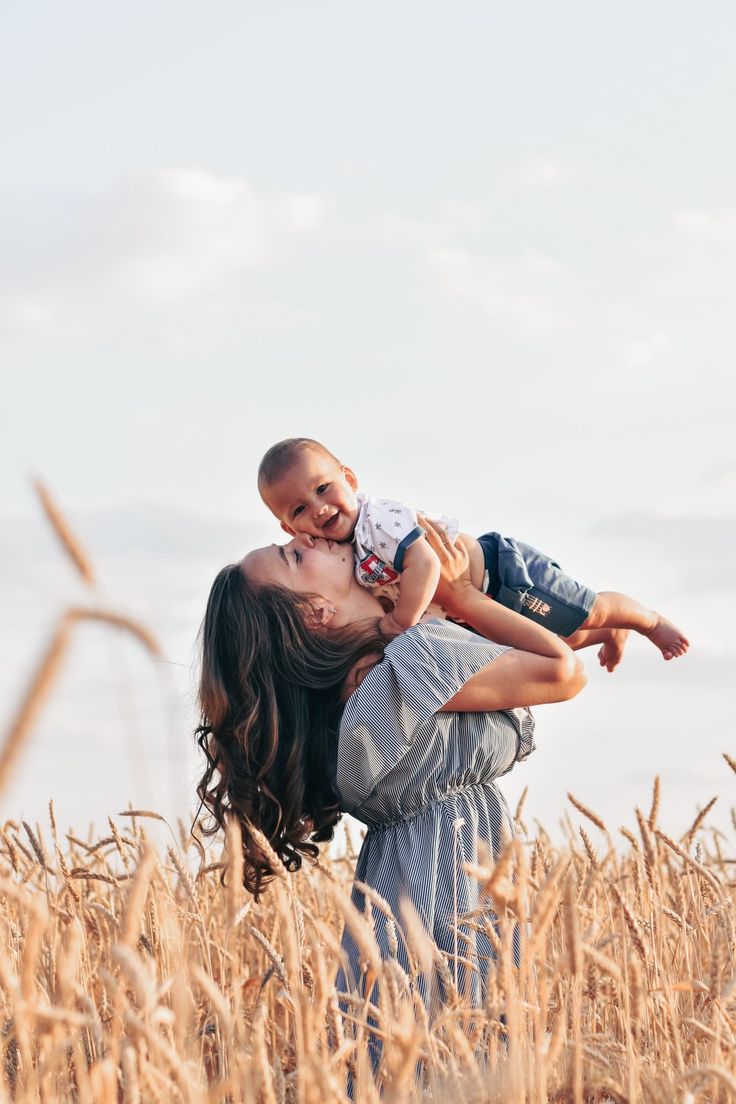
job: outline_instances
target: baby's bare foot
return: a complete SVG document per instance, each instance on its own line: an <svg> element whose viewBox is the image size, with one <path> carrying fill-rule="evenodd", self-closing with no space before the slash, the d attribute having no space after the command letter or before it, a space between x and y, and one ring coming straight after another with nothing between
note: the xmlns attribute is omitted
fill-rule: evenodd
<svg viewBox="0 0 736 1104"><path fill-rule="evenodd" d="M665 661L684 655L689 646L689 641L679 629L668 620L659 614L655 614L656 620L652 629L644 633L661 651Z"/></svg>
<svg viewBox="0 0 736 1104"><path fill-rule="evenodd" d="M629 630L623 629L611 629L607 638L599 650L598 655L599 661L601 666L606 668L609 673L613 671L617 667L621 660L627 639L629 635Z"/></svg>

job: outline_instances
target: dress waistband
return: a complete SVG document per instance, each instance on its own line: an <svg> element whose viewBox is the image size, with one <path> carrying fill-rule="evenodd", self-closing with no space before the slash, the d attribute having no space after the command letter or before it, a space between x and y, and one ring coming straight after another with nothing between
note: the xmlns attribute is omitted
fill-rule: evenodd
<svg viewBox="0 0 736 1104"><path fill-rule="evenodd" d="M405 815L401 816L375 824L367 825L368 833L382 831L402 823L407 823L427 814L435 808L444 805L449 801L459 796L471 793L479 789L492 789L502 815L505 811L505 804L494 781L472 783L446 791L442 796L434 798L419 809Z"/></svg>

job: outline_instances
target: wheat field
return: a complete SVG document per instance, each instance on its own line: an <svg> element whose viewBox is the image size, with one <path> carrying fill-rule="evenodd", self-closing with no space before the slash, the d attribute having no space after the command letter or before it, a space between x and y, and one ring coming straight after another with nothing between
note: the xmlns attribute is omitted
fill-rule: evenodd
<svg viewBox="0 0 736 1104"><path fill-rule="evenodd" d="M517 833L497 860L471 869L480 886L482 907L474 915L453 917L456 953L443 956L409 912L403 929L389 918L390 958L382 961L374 934L375 917L389 906L367 889L363 912L349 903L356 855L348 832L345 854L323 851L319 863L289 874L272 854L275 877L258 903L242 887L242 839L234 822L220 848L204 850L185 824L170 827L156 811L128 809L109 818L109 833L97 840L59 829L52 804L46 826L7 819L0 829L0 1104L75 1101L85 1104L319 1104L465 1100L493 1104L560 1102L715 1102L736 1099L736 988L733 902L734 840L708 826L709 800L681 840L670 839L658 826L661 787L656 779L650 808L614 832L572 794L565 841L557 845L540 825L532 834L523 819L523 796L515 813ZM61 547L91 595L91 605L63 610L0 747L0 793L20 761L37 716L54 686L71 634L92 619L134 636L154 659L161 649L147 627L99 604L94 567L44 485L36 491ZM495 950L482 1007L472 1007L453 979L480 966L464 954L473 926L484 928ZM347 924L360 950L365 996L336 996L342 926ZM419 983L430 974L439 977L449 998L431 1018L419 994ZM398 962L400 942L410 965L407 973ZM726 783L736 761L724 753ZM268 841L256 840L268 858Z"/></svg>
<svg viewBox="0 0 736 1104"><path fill-rule="evenodd" d="M375 896L361 913L349 904L355 849L291 875L281 869L258 904L245 896L240 879L240 837L234 824L218 858L203 854L182 823L165 849L149 842L153 811L129 810L109 819L109 835L93 841L58 831L52 805L47 828L7 820L0 833L0 990L2 1033L0 1100L138 1104L142 1102L336 1102L348 1099L348 1079L356 1101L465 1098L477 1102L610 1101L723 1101L736 1097L734 935L731 842L706 826L707 805L682 841L671 840L657 828L659 790L656 784L651 809L614 840L596 814L571 797L580 826L560 848L540 829L531 837L517 809L518 834L494 866L474 870L497 920L489 929L497 951L483 1008L471 1007L453 985L453 957L442 958L420 929L396 931L396 941L405 940L412 968L407 975L394 958L382 962L371 930L377 911L387 907ZM338 1003L334 986L342 924L348 923L361 950L365 972L379 983L375 1004L356 996ZM431 1022L416 989L420 973L436 969L453 995ZM458 918L458 956L471 971L475 965L463 956L463 934L489 914ZM380 1062L374 1071L368 1056L369 1032L382 1041ZM513 931L522 922L521 965L514 966Z"/></svg>

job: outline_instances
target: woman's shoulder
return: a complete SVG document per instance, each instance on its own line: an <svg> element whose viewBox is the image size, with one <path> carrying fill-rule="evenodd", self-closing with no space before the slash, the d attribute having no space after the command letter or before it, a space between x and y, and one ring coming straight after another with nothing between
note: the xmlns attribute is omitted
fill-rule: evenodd
<svg viewBox="0 0 736 1104"><path fill-rule="evenodd" d="M472 676L506 650L465 628L443 619L434 619L419 624L402 633L387 645L383 659L372 668L348 700L343 715L342 728L363 723L370 717L393 710L401 713L405 720L412 709L421 717L434 712L453 696Z"/></svg>
<svg viewBox="0 0 736 1104"><path fill-rule="evenodd" d="M434 618L417 624L394 638L386 648L385 655L388 659L408 653L426 651L438 652L448 647L461 648L466 645L481 646L491 650L496 654L505 649L491 642L469 629L443 618Z"/></svg>
<svg viewBox="0 0 736 1104"><path fill-rule="evenodd" d="M479 669L488 664L508 649L491 641L467 628L445 619L434 619L416 625L393 640L386 649L386 659L391 663L410 667L424 679L427 670L441 669L450 680L460 685Z"/></svg>

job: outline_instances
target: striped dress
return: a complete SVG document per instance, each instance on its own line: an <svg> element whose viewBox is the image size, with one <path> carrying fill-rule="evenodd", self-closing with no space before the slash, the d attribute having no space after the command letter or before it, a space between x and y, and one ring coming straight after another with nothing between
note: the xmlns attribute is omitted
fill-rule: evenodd
<svg viewBox="0 0 736 1104"><path fill-rule="evenodd" d="M347 703L341 723L337 755L336 780L342 809L368 826L357 863L356 880L372 887L385 899L401 927L401 900L408 897L440 949L455 954L454 917L478 908L477 883L463 871L463 862L478 863L478 839L486 841L495 856L514 830L507 806L494 781L533 751L533 719L528 708L485 713L437 712L471 677L507 650L447 621L434 620L414 627L387 645L384 659L368 673ZM485 963L493 953L484 933L467 933L475 936L475 950L463 940L459 952L476 960L481 973L457 979L463 990L472 985L474 1002L481 999ZM342 941L348 965L338 978L338 989L350 991L361 985L360 955L347 927ZM373 908L376 935L384 958L391 954L384 915ZM352 900L363 911L364 895L355 887ZM400 938L398 958L405 970L409 964Z"/></svg>

